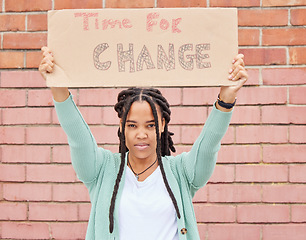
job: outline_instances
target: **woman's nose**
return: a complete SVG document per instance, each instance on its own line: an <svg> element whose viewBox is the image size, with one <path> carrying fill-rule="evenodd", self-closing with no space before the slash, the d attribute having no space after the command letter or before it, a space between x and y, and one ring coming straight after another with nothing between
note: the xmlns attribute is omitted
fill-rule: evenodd
<svg viewBox="0 0 306 240"><path fill-rule="evenodd" d="M145 130L141 128L139 128L137 135L138 138L142 139L147 137L147 134Z"/></svg>

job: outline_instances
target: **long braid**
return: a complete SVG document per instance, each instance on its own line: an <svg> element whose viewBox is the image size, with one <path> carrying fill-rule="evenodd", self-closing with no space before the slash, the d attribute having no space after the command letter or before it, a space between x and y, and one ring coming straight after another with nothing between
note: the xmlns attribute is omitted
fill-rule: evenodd
<svg viewBox="0 0 306 240"><path fill-rule="evenodd" d="M170 116L171 112L169 106L170 106L166 99L164 98L159 90L151 88L147 89L137 88L131 88L121 91L118 95L118 101L114 108L117 113L119 118L122 120L121 127L121 132L118 128L118 136L120 140L119 149L120 154L121 152L121 161L119 170L117 176L111 200L111 203L109 211L109 230L111 234L114 229L114 211L116 198L118 191L120 182L123 174L125 163L125 155L128 150L125 143L125 127L127 116L131 106L135 101L139 101L144 100L150 104L154 118L156 131L156 136L157 146L156 150L158 161L166 188L173 203L177 214L177 217L180 218L180 213L177 204L177 202L167 180L164 169L161 156L171 155L170 151L175 152L174 144L171 137L173 133L168 131L168 124L170 120ZM159 137L159 130L158 117L157 110L155 104L157 104L160 108L161 113L161 117L165 119L165 125L164 132Z"/></svg>
<svg viewBox="0 0 306 240"><path fill-rule="evenodd" d="M126 112L123 112L122 121L122 128L120 136L121 156L121 161L119 170L114 187L113 194L111 199L111 203L109 211L109 222L110 220L109 229L110 233L112 233L114 228L114 211L116 198L118 191L120 182L123 174L125 163L126 144L125 143L125 133L124 135L125 129L125 125L128 113L128 111L124 111ZM127 104L126 108L129 109L134 101L136 100L136 96L126 103Z"/></svg>
<svg viewBox="0 0 306 240"><path fill-rule="evenodd" d="M162 175L166 188L175 208L177 215L177 216L180 220L180 213L178 207L177 202L173 193L169 185L164 169L161 156L161 143L159 135L159 127L157 111L155 105L151 99L146 97L144 97L146 101L150 104L154 118L155 124L156 133L157 149L156 147L157 157L158 161Z"/></svg>

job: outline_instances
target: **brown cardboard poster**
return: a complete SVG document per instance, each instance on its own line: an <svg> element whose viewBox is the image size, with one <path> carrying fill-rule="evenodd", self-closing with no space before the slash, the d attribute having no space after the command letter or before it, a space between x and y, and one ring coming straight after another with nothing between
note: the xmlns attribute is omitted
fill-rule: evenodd
<svg viewBox="0 0 306 240"><path fill-rule="evenodd" d="M149 9L116 9L82 10L61 10L48 12L48 46L53 52L55 59L55 66L54 73L47 75L47 86L86 87L170 86L210 86L229 85L234 84L227 79L232 60L238 53L237 10L233 8L151 8Z"/></svg>

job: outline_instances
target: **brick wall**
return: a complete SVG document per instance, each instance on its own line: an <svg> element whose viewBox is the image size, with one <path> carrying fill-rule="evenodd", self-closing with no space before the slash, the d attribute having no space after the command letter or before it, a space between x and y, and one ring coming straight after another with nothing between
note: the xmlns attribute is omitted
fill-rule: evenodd
<svg viewBox="0 0 306 240"><path fill-rule="evenodd" d="M90 207L87 190L77 179L70 163L66 137L59 125L54 111L50 92L37 71L40 60L40 48L47 44L47 10L69 8L136 7L239 7L239 40L240 52L244 53L250 78L247 84L240 92L231 125L223 141L216 169L207 186L195 194L194 203L201 239L206 240L275 240L301 240L306 238L306 59L306 0L298 0L141 0L128 1L112 0L0 0L0 205L0 239L84 239ZM218 92L218 88L166 88L161 90L171 102L173 113L171 129L176 133L174 139L179 153L188 150L199 133ZM118 122L112 109L118 89L72 89L75 99L99 144L116 152L118 140L116 134Z"/></svg>

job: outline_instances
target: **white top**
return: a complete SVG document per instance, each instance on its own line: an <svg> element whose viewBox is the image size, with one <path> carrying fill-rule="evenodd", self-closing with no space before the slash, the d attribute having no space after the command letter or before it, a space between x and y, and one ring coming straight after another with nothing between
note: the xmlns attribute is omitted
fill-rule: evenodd
<svg viewBox="0 0 306 240"><path fill-rule="evenodd" d="M129 167L126 168L125 181L119 208L119 222L120 240L179 240L175 208L165 186L159 166L149 177L147 177L144 182L139 182Z"/></svg>

